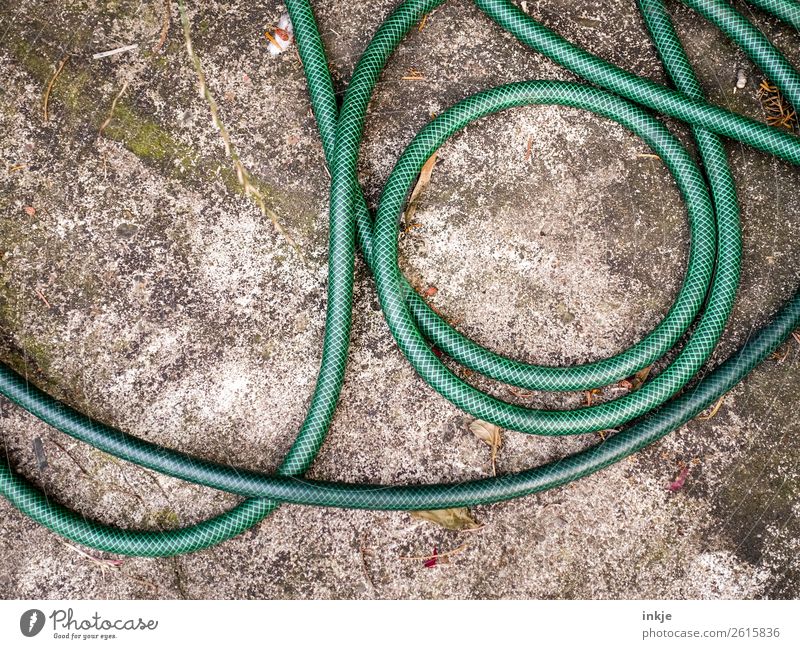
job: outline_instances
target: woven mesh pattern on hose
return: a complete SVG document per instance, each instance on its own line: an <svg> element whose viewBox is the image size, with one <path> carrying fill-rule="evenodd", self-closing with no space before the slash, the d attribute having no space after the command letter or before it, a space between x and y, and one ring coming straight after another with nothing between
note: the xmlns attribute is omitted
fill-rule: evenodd
<svg viewBox="0 0 800 649"><path fill-rule="evenodd" d="M527 44L596 86L550 81L524 81L479 92L448 109L419 132L401 156L384 189L374 224L355 173L367 107L382 69L405 34L443 0L408 0L383 22L357 65L339 111L324 50L308 0L286 0L308 83L310 98L331 175L328 299L322 363L308 414L277 475L271 476L210 462L158 446L92 420L47 395L7 368L0 366L0 393L56 428L113 455L172 476L238 494L248 498L229 512L193 526L165 532L126 530L91 521L49 500L38 488L14 472L6 461L0 463L0 491L13 505L48 528L83 545L122 554L163 556L199 550L234 536L263 520L282 502L356 508L394 509L432 509L494 502L556 487L601 469L656 441L700 412L741 380L800 324L800 293L787 303L774 320L725 363L688 390L681 391L708 359L728 321L738 285L741 244L736 192L720 136L728 137L800 165L800 138L707 103L660 0L639 0L641 10L674 89L640 78L578 48L529 17L507 0L476 0L476 4L499 25ZM472 121L508 108L532 104L556 104L576 107L616 121L640 136L668 166L687 206L691 245L686 277L676 300L663 322L629 350L600 362L561 368L527 364L487 350L459 333L429 308L402 276L397 265L398 220L409 190L425 161L445 140ZM332 483L301 478L323 443L341 391L349 346L356 241L375 276L384 313L398 345L423 378L438 392L469 413L510 429L534 434L565 435L630 425L603 443L547 465L489 479L449 484L396 486ZM695 329L671 365L636 393L598 406L571 411L532 410L499 401L458 380L430 349L433 345L461 364L492 378L530 389L573 390L603 386L632 374L665 354L696 320ZM735 41L794 105L800 104L800 75L762 34L723 0L683 0ZM682 146L647 109L651 109L691 124L702 163L703 173ZM754 4L797 27L798 7L790 0L752 0Z"/></svg>

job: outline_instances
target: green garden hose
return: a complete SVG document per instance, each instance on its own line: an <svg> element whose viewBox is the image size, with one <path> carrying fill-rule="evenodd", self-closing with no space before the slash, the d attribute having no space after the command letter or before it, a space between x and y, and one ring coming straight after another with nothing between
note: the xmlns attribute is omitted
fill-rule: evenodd
<svg viewBox="0 0 800 649"><path fill-rule="evenodd" d="M505 85L477 93L452 106L425 126L401 155L384 188L375 219L370 215L357 179L356 167L367 107L382 68L407 31L444 0L407 0L384 21L357 65L340 110L337 106L325 53L308 0L287 0L317 124L331 175L328 299L322 363L308 414L277 475L272 476L209 462L141 440L91 419L46 394L5 366L0 366L0 394L56 428L113 455L163 473L247 497L238 507L200 524L171 531L128 531L88 520L52 501L5 462L0 463L0 492L22 512L61 535L87 546L127 555L164 556L199 550L235 536L262 520L282 502L369 509L435 509L501 501L560 486L601 469L645 447L691 419L739 382L800 325L800 292L744 347L691 388L684 388L708 360L726 325L738 288L741 247L738 201L720 135L739 141L800 165L800 138L706 103L661 0L639 0L640 9L675 90L629 73L578 48L535 21L507 0L475 0L486 14L520 40L595 85L537 80ZM614 120L640 136L667 165L686 203L690 232L688 270L677 299L663 321L630 350L598 362L561 368L522 363L487 350L460 334L427 306L402 277L397 264L398 225L409 190L425 161L451 136L472 121L509 108L535 104L574 106ZM558 461L513 474L454 484L395 486L334 483L301 478L325 439L342 387L349 346L356 241L375 277L381 305L397 344L425 381L450 401L475 416L513 430L541 435L570 435L629 425L602 443ZM535 390L579 390L607 385L633 374L667 353L696 321L693 331L672 363L641 389L614 401L570 411L533 410L496 400L460 380L440 361L432 346L467 367L499 381ZM682 0L733 39L792 104L800 107L800 75L760 32L723 0ZM675 137L650 113L651 109L692 125L703 172ZM794 0L750 0L795 28L800 22L800 9Z"/></svg>

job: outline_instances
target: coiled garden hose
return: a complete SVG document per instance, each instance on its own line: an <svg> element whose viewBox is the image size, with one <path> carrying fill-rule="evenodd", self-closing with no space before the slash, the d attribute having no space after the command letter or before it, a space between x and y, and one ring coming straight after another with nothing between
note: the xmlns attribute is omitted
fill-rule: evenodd
<svg viewBox="0 0 800 649"><path fill-rule="evenodd" d="M331 175L328 299L322 363L308 414L276 476L213 463L141 440L91 419L46 394L5 366L0 366L0 393L57 429L117 457L163 473L246 497L240 506L194 526L161 532L120 529L89 520L51 500L3 461L0 465L0 492L22 512L61 535L86 546L126 555L165 556L205 549L257 524L283 502L339 507L398 510L435 509L495 502L553 488L597 471L649 445L685 423L738 383L800 325L800 291L762 330L719 367L688 389L684 388L710 356L726 325L738 288L741 247L738 200L720 135L736 140L800 165L800 138L707 103L661 0L639 0L639 6L675 90L636 76L584 51L535 21L508 0L475 0L482 11L521 41L594 85L543 80L514 83L477 93L452 106L425 126L401 155L383 191L375 219L370 215L357 179L356 166L368 102L385 63L407 31L444 0L406 0L382 24L357 65L340 110L337 106L325 53L308 0L287 0L317 124ZM645 338L625 352L599 362L560 368L527 364L493 353L464 337L428 307L402 277L397 264L398 222L411 186L425 161L446 139L472 121L508 108L534 104L556 104L580 108L617 121L641 137L667 165L686 203L690 229L690 250L687 274L674 304L662 322ZM393 486L328 482L301 478L323 442L340 395L349 348L356 241L375 277L381 305L397 344L425 381L450 401L475 416L512 430L541 435L570 435L632 424L596 446L554 462L513 474L453 484ZM607 385L631 375L664 355L695 322L694 330L672 363L641 389L617 400L571 411L532 410L504 402L480 392L448 371L432 347L472 370L510 384L534 390L581 390ZM800 106L800 75L758 30L723 0L682 0L733 39L794 106ZM651 110L691 124L702 163L703 172ZM797 29L800 22L800 6L793 0L749 0Z"/></svg>

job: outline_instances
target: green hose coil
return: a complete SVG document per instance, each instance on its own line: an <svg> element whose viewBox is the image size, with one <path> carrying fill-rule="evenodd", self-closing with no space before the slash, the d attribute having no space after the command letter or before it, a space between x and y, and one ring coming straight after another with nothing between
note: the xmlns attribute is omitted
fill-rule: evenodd
<svg viewBox="0 0 800 649"><path fill-rule="evenodd" d="M800 325L800 291L757 335L728 360L688 390L683 388L706 362L722 334L735 300L740 275L741 239L736 191L720 136L730 138L800 165L800 138L707 103L661 0L639 0L639 5L674 90L629 73L578 48L526 15L508 0L475 0L481 10L522 42L595 85L538 80L510 84L477 93L452 106L424 127L401 155L384 188L375 220L370 215L357 179L356 168L367 106L383 67L406 33L443 0L407 0L383 22L357 65L340 110L337 106L325 52L308 0L287 0L317 125L331 175L328 299L322 363L311 404L292 448L274 476L217 464L157 446L95 421L47 395L5 366L0 366L0 394L61 431L117 457L163 473L246 497L240 505L217 517L187 528L157 532L120 529L94 522L47 499L42 491L12 470L5 458L0 464L0 491L16 508L57 533L86 546L125 555L166 556L199 550L233 537L264 519L282 502L339 507L402 510L446 508L501 501L556 487L597 471L640 450L686 422L733 387ZM640 136L667 165L687 205L691 245L687 273L677 299L663 321L630 350L598 362L564 368L526 364L489 351L455 331L412 290L397 267L398 223L410 188L425 161L449 137L478 118L513 107L534 104L557 104L581 108L616 121ZM571 435L632 424L604 442L562 460L513 474L454 484L394 486L334 483L301 478L324 441L341 391L349 347L356 242L376 279L381 305L397 344L424 380L461 409L500 426L536 435ZM536 390L581 390L607 385L634 373L666 354L696 321L692 334L672 363L641 389L615 401L571 411L531 410L497 400L460 381L439 359L432 346L468 368L505 383ZM723 0L682 0L733 39L794 106L800 106L800 75L755 27ZM702 172L677 139L651 114L653 110L691 124L702 164ZM800 29L800 6L792 0L749 0L754 5Z"/></svg>

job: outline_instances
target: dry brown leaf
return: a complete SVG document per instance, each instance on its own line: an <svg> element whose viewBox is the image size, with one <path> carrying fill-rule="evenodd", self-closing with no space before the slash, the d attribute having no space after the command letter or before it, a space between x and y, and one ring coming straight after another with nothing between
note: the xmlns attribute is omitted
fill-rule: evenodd
<svg viewBox="0 0 800 649"><path fill-rule="evenodd" d="M405 217L406 222L410 222L416 210L417 199L425 188L430 182L432 172L438 157L438 152L434 152L422 167L419 177L408 202L408 206L406 210Z"/></svg>
<svg viewBox="0 0 800 649"><path fill-rule="evenodd" d="M481 440L490 446L500 446L502 442L500 434L501 430L499 426L480 420L474 420L469 424L469 428L472 433Z"/></svg>
<svg viewBox="0 0 800 649"><path fill-rule="evenodd" d="M631 386L629 391L634 392L641 388L649 376L651 371L652 365L651 365L644 368L635 374L630 381Z"/></svg>
<svg viewBox="0 0 800 649"><path fill-rule="evenodd" d="M419 178L412 192L410 202L412 202L418 197L421 192L430 182L433 169L438 158L438 152L434 152L433 154L426 162L423 166L420 172Z"/></svg>
<svg viewBox="0 0 800 649"><path fill-rule="evenodd" d="M493 474L496 475L496 458L498 449L502 446L501 428L491 423L480 420L474 420L469 425L469 430L477 437L491 447L491 455Z"/></svg>
<svg viewBox="0 0 800 649"><path fill-rule="evenodd" d="M458 531L475 530L482 527L471 515L467 507L436 510L429 510L411 511L411 517L433 522L449 530Z"/></svg>

